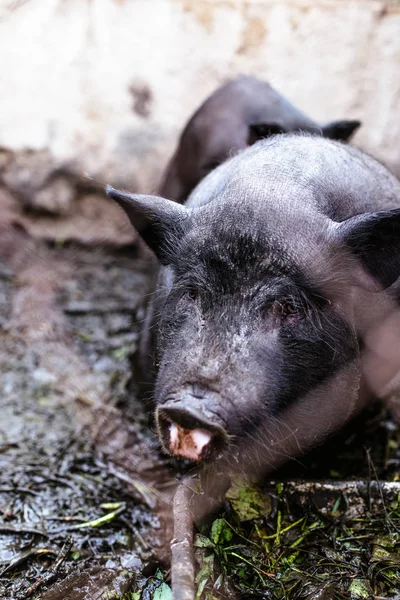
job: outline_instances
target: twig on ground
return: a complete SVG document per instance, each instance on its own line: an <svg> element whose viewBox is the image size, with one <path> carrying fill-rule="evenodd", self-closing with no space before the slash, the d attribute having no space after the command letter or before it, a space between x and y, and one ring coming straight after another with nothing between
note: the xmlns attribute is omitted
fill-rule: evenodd
<svg viewBox="0 0 400 600"><path fill-rule="evenodd" d="M190 507L191 500L194 492L190 484L192 480L184 479L177 489L174 497L173 504L174 538L171 542L171 575L173 595L174 600L194 600L196 595L195 582L194 548L193 547L194 525Z"/></svg>
<svg viewBox="0 0 400 600"><path fill-rule="evenodd" d="M13 487L7 486L9 487L1 487L0 489L0 493L18 493L23 494L23 493L32 495L37 496L39 496L39 493L26 487Z"/></svg>
<svg viewBox="0 0 400 600"><path fill-rule="evenodd" d="M45 584L49 583L55 579L62 564L67 558L72 546L72 539L69 535L64 543L52 566L49 571L39 578L33 585L28 588L21 598L21 600L25 600L31 596L41 587Z"/></svg>
<svg viewBox="0 0 400 600"><path fill-rule="evenodd" d="M37 548L23 551L14 556L7 566L0 572L0 577L3 577L6 573L19 566L25 562L33 556L37 556L51 554L57 554L52 548Z"/></svg>
<svg viewBox="0 0 400 600"><path fill-rule="evenodd" d="M107 514L93 520L71 526L71 529L79 529L91 527L99 527L107 523L108 523L114 519L122 512L126 509L126 505L124 502L119 508Z"/></svg>
<svg viewBox="0 0 400 600"><path fill-rule="evenodd" d="M0 532L4 533L8 533L16 535L19 534L26 534L28 533L33 534L40 535L44 537L49 537L49 533L35 528L29 527L16 527L0 524Z"/></svg>

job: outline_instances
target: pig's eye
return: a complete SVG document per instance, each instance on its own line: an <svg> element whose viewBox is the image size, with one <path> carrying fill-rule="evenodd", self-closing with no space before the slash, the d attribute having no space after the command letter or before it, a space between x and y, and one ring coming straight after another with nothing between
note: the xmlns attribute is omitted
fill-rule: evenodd
<svg viewBox="0 0 400 600"><path fill-rule="evenodd" d="M273 313L277 316L283 318L287 318L301 315L303 311L302 312L302 307L292 300L285 300L281 301L275 301L273 307Z"/></svg>
<svg viewBox="0 0 400 600"><path fill-rule="evenodd" d="M297 307L293 302L287 301L283 303L282 308L282 312L284 316L288 316L300 313L298 305Z"/></svg>
<svg viewBox="0 0 400 600"><path fill-rule="evenodd" d="M187 291L187 296L190 300L194 301L196 300L198 296L198 292L194 287L190 287Z"/></svg>

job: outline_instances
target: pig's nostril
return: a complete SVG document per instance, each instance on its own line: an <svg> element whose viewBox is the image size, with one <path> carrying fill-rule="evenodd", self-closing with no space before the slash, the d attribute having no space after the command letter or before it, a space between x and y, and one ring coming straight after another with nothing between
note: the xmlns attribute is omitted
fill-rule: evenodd
<svg viewBox="0 0 400 600"><path fill-rule="evenodd" d="M204 453L212 439L212 434L205 430L200 429L188 430L181 427L175 423L169 423L169 448L172 453L176 455L185 457L194 460L199 460L203 457Z"/></svg>
<svg viewBox="0 0 400 600"><path fill-rule="evenodd" d="M216 419L209 419L203 414L197 411L176 406L176 403L169 406L164 405L157 410L157 421L159 433L163 445L166 450L176 456L181 456L193 460L200 461L219 450L225 445L225 440L226 436L224 428L214 421Z"/></svg>

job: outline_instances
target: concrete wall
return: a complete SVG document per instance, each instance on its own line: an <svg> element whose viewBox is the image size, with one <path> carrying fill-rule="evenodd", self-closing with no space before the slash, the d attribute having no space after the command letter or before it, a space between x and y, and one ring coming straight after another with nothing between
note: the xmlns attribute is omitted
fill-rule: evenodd
<svg viewBox="0 0 400 600"><path fill-rule="evenodd" d="M48 184L57 165L79 174L88 173L96 179L143 191L155 190L162 169L173 150L180 130L188 117L204 98L222 82L241 73L255 74L269 81L303 110L321 121L344 117L362 119L364 125L353 141L383 160L400 175L400 5L398 1L361 0L0 0L0 149L0 176L6 188L21 195L21 185L26 189L41 190L42 195L31 201L51 208L57 195L66 213L73 207L69 199L74 193L63 180L53 190Z"/></svg>

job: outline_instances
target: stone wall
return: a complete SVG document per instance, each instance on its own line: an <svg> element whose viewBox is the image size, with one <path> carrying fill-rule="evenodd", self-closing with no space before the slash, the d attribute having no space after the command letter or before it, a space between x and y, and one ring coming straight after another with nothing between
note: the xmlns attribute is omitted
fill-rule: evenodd
<svg viewBox="0 0 400 600"><path fill-rule="evenodd" d="M58 213L65 217L77 211L76 199L96 192L103 181L140 191L155 191L161 172L173 150L183 124L203 99L221 83L241 73L254 74L269 81L299 107L319 121L344 117L361 119L364 124L353 142L374 154L400 175L400 5L398 1L361 0L0 0L0 175L0 186L23 206L48 214Z"/></svg>

